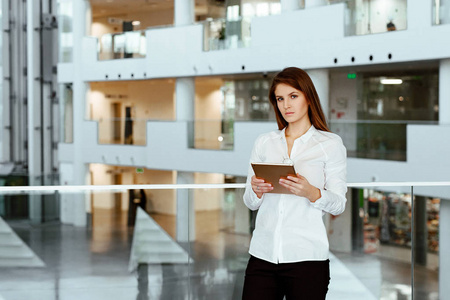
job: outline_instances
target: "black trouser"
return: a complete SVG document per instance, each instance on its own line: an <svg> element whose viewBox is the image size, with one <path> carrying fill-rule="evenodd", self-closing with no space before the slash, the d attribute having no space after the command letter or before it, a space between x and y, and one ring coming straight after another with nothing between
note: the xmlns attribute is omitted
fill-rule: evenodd
<svg viewBox="0 0 450 300"><path fill-rule="evenodd" d="M329 260L321 261L309 261L290 263L274 264L251 256L248 263L246 271L243 292L243 300L249 300L253 299L264 300L282 300L285 295L287 300L325 300L330 278L329 269Z"/></svg>

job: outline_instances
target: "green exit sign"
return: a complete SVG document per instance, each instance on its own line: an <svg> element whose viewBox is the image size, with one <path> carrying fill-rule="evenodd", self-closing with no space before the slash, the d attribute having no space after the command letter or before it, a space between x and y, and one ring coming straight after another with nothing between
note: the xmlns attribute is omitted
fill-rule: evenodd
<svg viewBox="0 0 450 300"><path fill-rule="evenodd" d="M348 79L355 79L356 77L356 73L348 73L347 76Z"/></svg>
<svg viewBox="0 0 450 300"><path fill-rule="evenodd" d="M141 174L145 173L144 172L144 168L136 168L136 173Z"/></svg>

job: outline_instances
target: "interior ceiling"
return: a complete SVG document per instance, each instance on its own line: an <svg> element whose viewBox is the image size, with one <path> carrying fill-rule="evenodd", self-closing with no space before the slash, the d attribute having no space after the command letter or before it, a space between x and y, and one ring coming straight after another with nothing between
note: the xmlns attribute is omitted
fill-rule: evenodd
<svg viewBox="0 0 450 300"><path fill-rule="evenodd" d="M114 16L138 12L146 12L173 9L174 5L174 0L90 0L91 5L92 9L92 13L93 17L97 17ZM196 11L200 7L204 6L206 7L208 0L195 0Z"/></svg>

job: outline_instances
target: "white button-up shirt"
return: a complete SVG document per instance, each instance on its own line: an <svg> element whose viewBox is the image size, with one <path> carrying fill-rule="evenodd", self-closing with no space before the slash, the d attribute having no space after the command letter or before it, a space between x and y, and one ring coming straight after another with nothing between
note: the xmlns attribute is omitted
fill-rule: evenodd
<svg viewBox="0 0 450 300"><path fill-rule="evenodd" d="M284 263L328 259L329 246L326 230L322 218L325 212L335 215L341 214L345 210L347 188L346 181L346 150L340 137L335 134L318 130L312 126L305 134L295 140L289 157L285 135L285 129L260 135L255 142L251 156L250 162L282 163L290 158L293 162L296 172L305 177L310 184L320 189L321 197L313 203L306 198L290 194L283 194L265 193L260 200L251 188L251 178L254 174L253 169L249 166L244 202L251 210L259 210L257 216L249 251L250 254L258 258L274 263Z"/></svg>

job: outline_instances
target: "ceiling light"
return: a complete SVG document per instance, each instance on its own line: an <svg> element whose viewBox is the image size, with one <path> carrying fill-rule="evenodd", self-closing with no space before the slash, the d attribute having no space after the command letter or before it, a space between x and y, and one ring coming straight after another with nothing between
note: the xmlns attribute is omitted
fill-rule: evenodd
<svg viewBox="0 0 450 300"><path fill-rule="evenodd" d="M395 85L402 84L402 79L382 79L380 80L381 84L390 85L388 84Z"/></svg>
<svg viewBox="0 0 450 300"><path fill-rule="evenodd" d="M134 26L138 26L142 23L139 21L133 21L132 24Z"/></svg>

